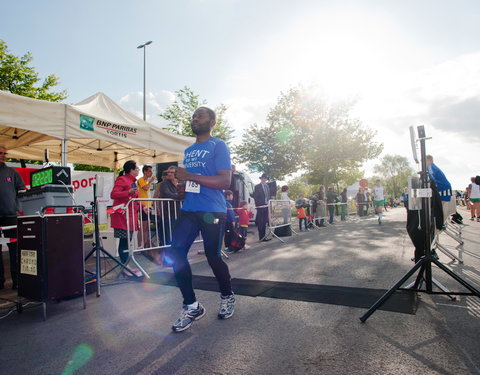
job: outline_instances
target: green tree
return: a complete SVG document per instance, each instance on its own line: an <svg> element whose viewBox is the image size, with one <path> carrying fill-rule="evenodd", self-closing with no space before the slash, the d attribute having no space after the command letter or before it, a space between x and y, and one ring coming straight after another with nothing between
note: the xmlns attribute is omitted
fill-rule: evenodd
<svg viewBox="0 0 480 375"><path fill-rule="evenodd" d="M245 133L241 145L234 148L236 158L252 170L267 172L273 177L281 179L295 172L304 170L310 184L351 183L360 176L359 169L363 162L378 156L383 146L373 141L375 133L366 127L357 119L351 118L350 113L354 105L353 101L328 102L325 98L314 95L312 89L299 86L281 94L276 104L267 115L267 126L252 125Z"/></svg>
<svg viewBox="0 0 480 375"><path fill-rule="evenodd" d="M351 184L360 176L360 167L366 161L374 158L380 154L383 148L382 144L374 142L375 132L368 128L358 119L352 118L350 114L355 103L353 100L331 102L321 97L312 97L308 103L314 106L314 110L312 118L313 124L310 131L306 132L305 137L307 141L309 151L306 155L307 175L310 183L327 185L340 183Z"/></svg>
<svg viewBox="0 0 480 375"><path fill-rule="evenodd" d="M303 176L299 176L288 181L286 184L288 187L288 195L290 199L295 201L299 196L300 194L304 194L305 197L308 198L318 191L317 187L308 183L307 179Z"/></svg>
<svg viewBox="0 0 480 375"><path fill-rule="evenodd" d="M54 92L52 89L59 84L59 80L56 76L52 74L46 77L41 84L37 86L40 80L39 76L34 67L29 66L34 57L28 52L20 58L10 53L6 44L3 40L0 40L0 89L6 91L19 95L53 102L59 102L67 98L67 91Z"/></svg>
<svg viewBox="0 0 480 375"><path fill-rule="evenodd" d="M287 94L281 93L276 104L269 112L266 119L266 125L262 126L255 124L251 125L244 133L241 144L233 148L236 160L246 165L251 171L264 172L268 174L271 178L281 180L305 167L303 127L308 119L308 117L298 111L291 99L297 95L296 90L290 90Z"/></svg>
<svg viewBox="0 0 480 375"><path fill-rule="evenodd" d="M191 130L190 124L193 112L199 107L207 104L207 100L200 100L199 95L195 94L191 89L186 86L185 87L175 92L176 99L171 105L167 107L163 113L158 116L168 121L170 123L164 128L174 133L186 136L195 136ZM224 140L228 145L233 137L233 130L230 126L225 118L225 114L228 108L225 104L221 104L214 108L217 119L212 135Z"/></svg>
<svg viewBox="0 0 480 375"><path fill-rule="evenodd" d="M302 166L303 162L302 156L297 149L295 140L291 139L291 128L282 126L278 124L271 124L267 127L261 127L256 124L254 124L244 133L241 144L233 147L233 151L235 155L234 159L246 165L249 170L259 172L265 172L274 180L282 180L286 176L296 171Z"/></svg>
<svg viewBox="0 0 480 375"><path fill-rule="evenodd" d="M380 161L380 163L374 166L374 171L384 179L385 187L388 193L396 197L400 196L401 193L408 182L408 176L411 176L415 174L409 163L407 158L399 155L390 155L386 154Z"/></svg>
<svg viewBox="0 0 480 375"><path fill-rule="evenodd" d="M74 168L72 169L79 171L88 171L107 172L113 172L113 170L107 167L97 166L88 165L82 164L74 164Z"/></svg>

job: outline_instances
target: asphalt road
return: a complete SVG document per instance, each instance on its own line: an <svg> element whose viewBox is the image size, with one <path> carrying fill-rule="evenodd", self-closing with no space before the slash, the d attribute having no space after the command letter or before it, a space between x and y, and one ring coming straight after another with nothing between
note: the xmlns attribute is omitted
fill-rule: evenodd
<svg viewBox="0 0 480 375"><path fill-rule="evenodd" d="M238 295L235 316L222 322L216 318L219 296L216 292L197 290L197 297L207 309L207 314L186 332L174 334L170 328L181 307L181 297L177 288L148 281L138 282L122 280L103 286L101 297L89 294L85 311L80 298L47 305L48 319L43 323L41 307L29 309L20 314L14 313L0 321L0 374L321 374L480 374L480 297L460 296L455 302L442 295L418 294L415 315L378 310L363 324L358 318L367 310L348 306L273 298ZM279 281L349 287L387 289L403 276L412 266L413 247L405 231L406 214L402 207L386 212L383 226L378 225L374 217L355 219L287 238L285 245L274 239L267 243L258 243L255 235L250 236L251 249L231 255L227 261L233 278ZM457 249L455 241L441 234L442 243L464 259L464 265L453 262L440 252L440 260L476 288L480 288L480 223L468 221L463 231L464 247ZM190 255L194 275L213 276L204 257L193 250ZM434 278L452 290L464 290L456 281L442 271L434 269ZM150 273L169 270L152 264L141 258ZM460 214L469 217L463 208Z"/></svg>

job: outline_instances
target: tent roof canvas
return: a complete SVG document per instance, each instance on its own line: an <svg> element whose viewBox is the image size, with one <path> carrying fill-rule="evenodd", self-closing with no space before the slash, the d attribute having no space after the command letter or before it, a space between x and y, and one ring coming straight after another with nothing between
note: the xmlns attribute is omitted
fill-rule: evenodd
<svg viewBox="0 0 480 375"><path fill-rule="evenodd" d="M97 93L75 105L48 102L24 97L0 91L0 143L4 144L9 151L9 157L15 158L44 160L44 150L48 148L50 161L62 161L62 139L67 140L67 162L104 166L112 168L121 167L126 160L135 160L140 164L149 164L182 160L184 149L194 142L194 138L176 135L144 121L122 108L103 93Z"/></svg>

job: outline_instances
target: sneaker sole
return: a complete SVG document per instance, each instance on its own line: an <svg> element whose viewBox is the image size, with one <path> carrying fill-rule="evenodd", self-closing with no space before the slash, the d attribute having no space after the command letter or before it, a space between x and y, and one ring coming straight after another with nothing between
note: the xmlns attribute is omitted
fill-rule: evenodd
<svg viewBox="0 0 480 375"><path fill-rule="evenodd" d="M191 322L186 326L185 327L179 328L172 326L172 331L176 333L185 331L186 330L192 325L193 321Z"/></svg>
<svg viewBox="0 0 480 375"><path fill-rule="evenodd" d="M172 331L178 333L178 332L182 332L188 329L192 325L193 321L195 321L199 320L204 317L206 313L206 309L204 307L203 312L204 313L200 315L195 317L187 326L178 328L174 326L172 326Z"/></svg>
<svg viewBox="0 0 480 375"><path fill-rule="evenodd" d="M218 319L223 320L225 320L230 318L234 315L233 311L232 314L228 315L220 315L220 314L218 315Z"/></svg>

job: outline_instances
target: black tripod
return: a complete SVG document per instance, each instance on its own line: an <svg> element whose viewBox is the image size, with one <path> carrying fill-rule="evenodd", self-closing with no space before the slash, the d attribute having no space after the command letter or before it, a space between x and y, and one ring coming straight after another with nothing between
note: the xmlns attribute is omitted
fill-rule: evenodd
<svg viewBox="0 0 480 375"><path fill-rule="evenodd" d="M93 192L94 198L91 204L92 208L92 213L94 225L94 241L92 250L89 252L85 258L85 262L95 253L96 264L95 269L95 273L87 271L89 274L94 275L95 279L97 283L97 297L101 296L100 295L100 279L119 267L128 273L133 277L138 278L142 278L136 275L131 269L111 255L111 254L102 247L100 243L100 237L98 219L98 208L96 187L96 183L93 183ZM102 275L101 273L100 260L100 253L112 260L116 265Z"/></svg>
<svg viewBox="0 0 480 375"><path fill-rule="evenodd" d="M421 259L417 261L413 268L409 271L371 307L365 314L360 317L360 321L364 322L397 290L406 290L412 292L424 292L429 294L454 295L475 295L480 298L480 292L467 282L432 256L431 247L431 231L432 215L430 203L430 198L428 195L429 188L427 168L426 163L425 140L426 140L424 127L419 125L418 129L421 151L422 170L421 175L421 185L420 194L422 194L422 211L424 227L424 255ZM471 292L454 292L443 290L440 292L433 291L433 285L435 281L432 277L432 263L442 270ZM416 280L412 287L406 288L400 288L417 270L419 270ZM425 288L420 287L425 280Z"/></svg>

